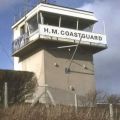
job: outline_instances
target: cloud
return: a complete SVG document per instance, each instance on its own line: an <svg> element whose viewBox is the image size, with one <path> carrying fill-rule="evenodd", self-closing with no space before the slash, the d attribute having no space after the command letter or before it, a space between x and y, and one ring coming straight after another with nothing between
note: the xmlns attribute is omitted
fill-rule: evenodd
<svg viewBox="0 0 120 120"><path fill-rule="evenodd" d="M119 93L120 93L120 89L115 90L117 89L115 88L119 88L120 80L119 81L120 77L120 56L119 52L120 44L120 24L119 19L120 21L120 14L119 16L120 10L120 6L119 8L120 2L120 0L114 0L116 1L110 0L96 0L92 3L86 4L80 8L86 10L94 11L95 14L97 18L101 21L101 19L104 20L106 27L106 32L108 44L108 49L101 52L95 55L94 58L96 74L97 84L98 87L101 88L110 90L110 92ZM100 23L96 28L96 31L99 31L100 26L101 27Z"/></svg>

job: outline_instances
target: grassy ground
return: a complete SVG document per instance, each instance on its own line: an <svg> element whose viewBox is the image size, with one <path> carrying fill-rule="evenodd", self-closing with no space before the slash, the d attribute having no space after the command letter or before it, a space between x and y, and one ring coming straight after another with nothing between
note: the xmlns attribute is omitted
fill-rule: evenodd
<svg viewBox="0 0 120 120"><path fill-rule="evenodd" d="M67 106L63 106L59 105L55 106L49 105L40 104L33 107L30 107L30 105L15 105L6 109L0 109L0 120L109 120L109 114L108 109L102 108L79 108L77 112L76 111L74 107Z"/></svg>

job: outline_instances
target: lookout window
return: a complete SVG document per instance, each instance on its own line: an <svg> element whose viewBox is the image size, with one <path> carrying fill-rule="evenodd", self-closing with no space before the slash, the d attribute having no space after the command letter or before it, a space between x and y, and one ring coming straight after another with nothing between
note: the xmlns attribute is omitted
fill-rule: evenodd
<svg viewBox="0 0 120 120"><path fill-rule="evenodd" d="M33 16L29 21L28 19L28 23L29 33L31 33L35 32L38 28L37 15Z"/></svg>
<svg viewBox="0 0 120 120"><path fill-rule="evenodd" d="M59 26L59 16L55 14L45 13L43 13L44 24L49 25L55 26Z"/></svg>
<svg viewBox="0 0 120 120"><path fill-rule="evenodd" d="M77 19L65 16L62 16L61 25L61 27L69 28L74 29L76 29L77 21Z"/></svg>
<svg viewBox="0 0 120 120"><path fill-rule="evenodd" d="M79 23L78 29L81 30L89 32L92 32L93 28L94 21L87 20L83 19L81 19L80 18Z"/></svg>

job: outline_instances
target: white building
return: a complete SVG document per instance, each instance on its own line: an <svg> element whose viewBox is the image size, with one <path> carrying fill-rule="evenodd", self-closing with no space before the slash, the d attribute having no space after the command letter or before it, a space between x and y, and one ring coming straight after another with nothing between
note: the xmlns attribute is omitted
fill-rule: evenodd
<svg viewBox="0 0 120 120"><path fill-rule="evenodd" d="M15 70L27 71L31 71L35 73L37 77L39 86L36 91L35 95L36 95L35 99L39 99L40 102L54 102L57 104L74 104L74 94L81 95L83 96L90 92L94 92L96 88L95 87L94 69L93 60L93 54L94 54L106 48L107 48L106 36L101 34L96 33L92 33L94 25L97 21L97 20L92 12L85 11L74 9L59 6L55 5L41 3L38 5L12 26L13 31L14 35L13 45L14 67ZM47 95L46 93L47 90Z"/></svg>

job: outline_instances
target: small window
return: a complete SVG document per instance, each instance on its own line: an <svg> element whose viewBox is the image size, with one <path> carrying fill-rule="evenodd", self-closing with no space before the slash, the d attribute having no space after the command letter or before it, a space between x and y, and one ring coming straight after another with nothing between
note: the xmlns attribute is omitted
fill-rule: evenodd
<svg viewBox="0 0 120 120"><path fill-rule="evenodd" d="M55 26L59 26L59 16L55 14L47 13L43 13L44 24L49 25Z"/></svg>
<svg viewBox="0 0 120 120"><path fill-rule="evenodd" d="M25 33L25 25L23 25L20 29L20 35L24 35Z"/></svg>
<svg viewBox="0 0 120 120"><path fill-rule="evenodd" d="M77 19L70 17L66 16L62 16L61 25L61 27L69 28L74 29L76 29L77 23Z"/></svg>
<svg viewBox="0 0 120 120"><path fill-rule="evenodd" d="M38 28L37 15L33 16L28 22L28 26L30 34L31 33L35 32Z"/></svg>

